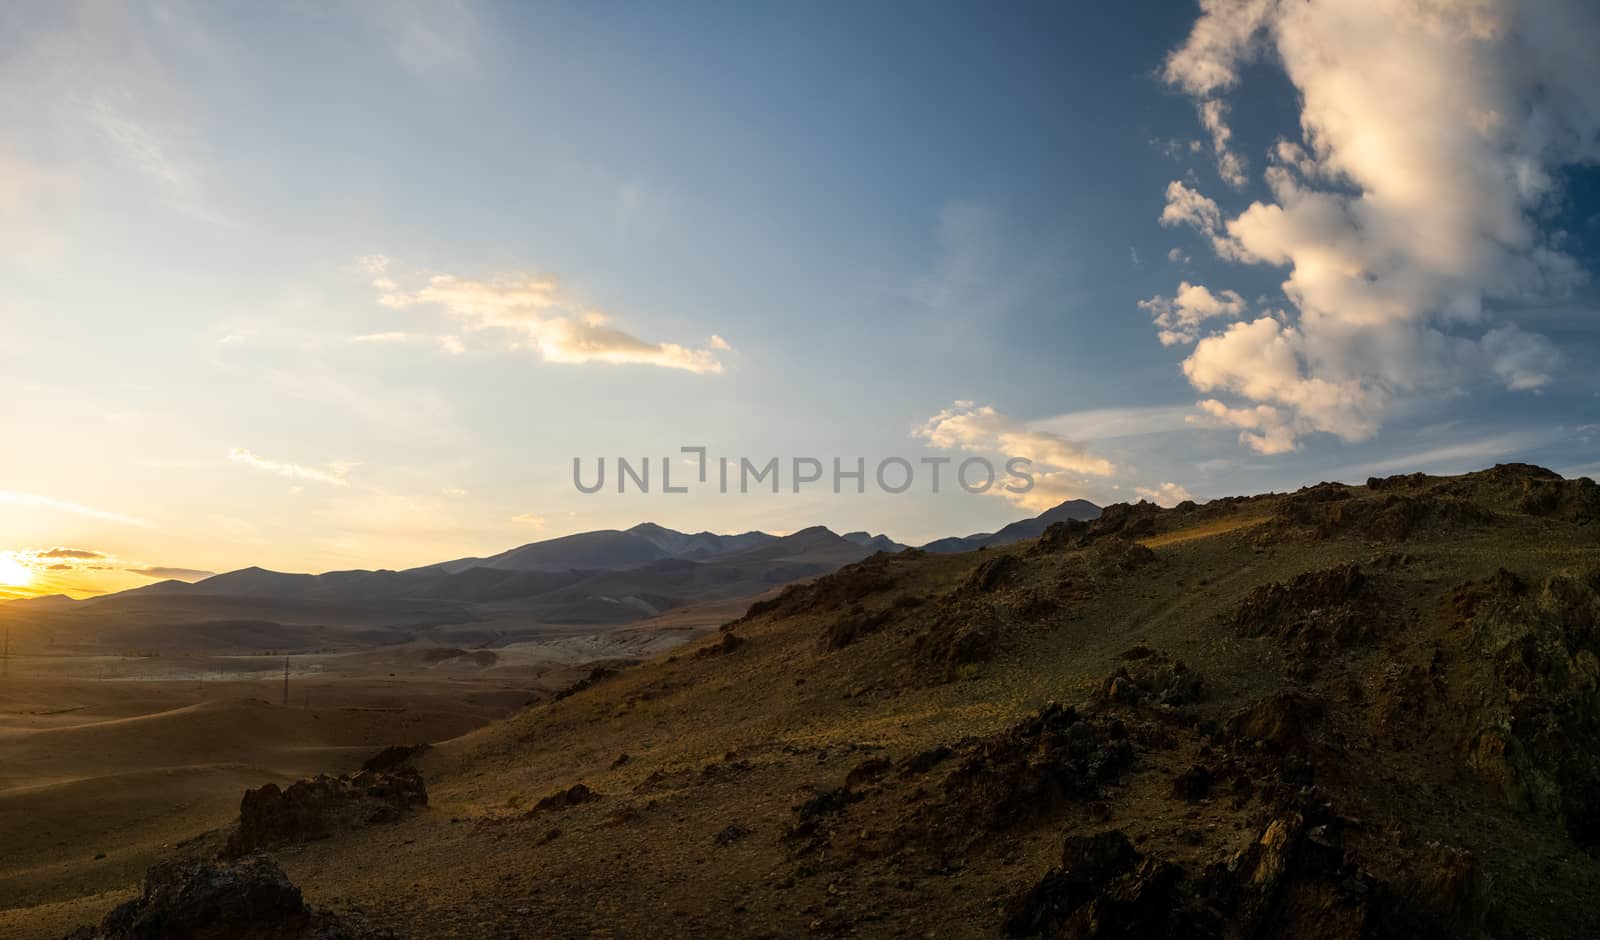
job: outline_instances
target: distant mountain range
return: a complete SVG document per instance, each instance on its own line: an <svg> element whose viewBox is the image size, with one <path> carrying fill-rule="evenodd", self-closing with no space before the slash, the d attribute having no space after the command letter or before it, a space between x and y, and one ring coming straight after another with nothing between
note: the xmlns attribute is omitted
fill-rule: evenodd
<svg viewBox="0 0 1600 940"><path fill-rule="evenodd" d="M129 591L75 602L59 596L0 604L6 618L25 617L46 628L56 644L164 648L232 646L281 649L405 642L423 631L447 630L460 642L506 641L555 628L622 625L691 604L756 595L780 585L824 574L880 551L897 552L907 547L885 536L855 531L842 536L818 525L783 537L757 531L731 535L678 532L650 522L627 529L586 532L527 544L487 558L462 558L403 571L338 571L318 575L281 573L254 567L221 574L193 584L169 579ZM964 551L1034 538L1055 520L1094 518L1099 508L1076 499L995 532L940 540L922 547L935 553Z"/></svg>
<svg viewBox="0 0 1600 940"><path fill-rule="evenodd" d="M979 548L1004 545L1039 537L1052 523L1071 520L1086 521L1099 517L1101 510L1099 506L1084 500L1068 500L1035 517L1012 523L993 533L982 533L961 537L950 537L931 542L921 547L926 551L938 553L956 553L975 550Z"/></svg>

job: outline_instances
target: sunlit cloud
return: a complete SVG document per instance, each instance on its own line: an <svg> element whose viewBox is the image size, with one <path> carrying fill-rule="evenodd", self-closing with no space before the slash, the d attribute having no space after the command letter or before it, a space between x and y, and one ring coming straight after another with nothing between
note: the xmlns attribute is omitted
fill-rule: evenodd
<svg viewBox="0 0 1600 940"><path fill-rule="evenodd" d="M1214 294L1205 286L1184 281L1180 283L1174 296L1170 298L1159 295L1138 303L1140 307L1151 313L1158 330L1159 341L1164 345L1191 343L1197 339L1201 325L1210 318L1236 317L1245 310L1245 302L1237 292L1226 289Z"/></svg>
<svg viewBox="0 0 1600 940"><path fill-rule="evenodd" d="M176 567L152 566L148 567L123 569L129 573L156 580L175 580L187 582L195 582L214 576L214 572L195 569Z"/></svg>
<svg viewBox="0 0 1600 940"><path fill-rule="evenodd" d="M59 548L53 548L48 550L36 553L35 557L43 559L100 560L106 558L104 554L90 550Z"/></svg>
<svg viewBox="0 0 1600 940"><path fill-rule="evenodd" d="M1029 427L1002 414L992 407L968 401L957 401L914 430L912 434L934 448L978 453L994 459L998 467L1011 458L1020 457L1031 462L1032 487L1025 493L998 484L987 491L1023 508L1038 511L1049 508L1069 499L1084 497L1090 485L1086 477L1106 477L1116 471L1112 462L1088 453L1083 447L1054 432Z"/></svg>
<svg viewBox="0 0 1600 940"><path fill-rule="evenodd" d="M720 335L709 336L706 347L697 349L674 343L648 342L614 326L610 316L582 303L550 277L515 275L486 281L438 274L416 291L405 291L385 274L389 266L386 258L373 285L379 292L379 302L394 309L433 305L442 308L470 331L492 331L510 339L513 348L533 349L547 362L569 364L596 363L650 365L702 374L723 372L722 354L733 349ZM439 341L442 348L455 354L465 350L459 339L447 337ZM364 265L370 272L376 265L370 262Z"/></svg>
<svg viewBox="0 0 1600 940"><path fill-rule="evenodd" d="M1185 487L1173 482L1166 482L1154 487L1136 487L1134 492L1143 498L1162 506L1169 507L1194 499L1192 495Z"/></svg>
<svg viewBox="0 0 1600 940"><path fill-rule="evenodd" d="M953 406L940 412L914 431L914 435L936 448L1002 454L1008 457L1023 457L1043 468L1097 476L1108 476L1116 470L1111 462L1088 453L1080 446L1053 432L1031 429L1001 414L991 406L976 404L970 401L956 401Z"/></svg>
<svg viewBox="0 0 1600 940"><path fill-rule="evenodd" d="M524 513L512 517L511 521L538 529L544 528L547 521L544 516L532 513Z"/></svg>
<svg viewBox="0 0 1600 940"><path fill-rule="evenodd" d="M336 462L324 468L310 467L292 463L266 459L242 448L233 448L228 455L230 461L283 477L321 483L338 487L348 486L347 474L358 465L351 463Z"/></svg>
<svg viewBox="0 0 1600 940"><path fill-rule="evenodd" d="M1512 391L1537 390L1552 382L1562 360L1553 342L1506 319L1515 305L1563 294L1585 276L1558 236L1540 231L1539 214L1559 197L1562 168L1600 159L1600 97L1587 38L1600 30L1600 9L1576 0L1520 5L1475 4L1455 15L1428 3L1383 0L1207 2L1188 37L1166 62L1164 78L1194 98L1226 182L1237 185L1242 164L1231 151L1225 96L1243 82L1247 66L1263 59L1282 68L1299 93L1299 140L1282 138L1271 150L1264 178L1272 197L1232 216L1190 183L1172 181L1159 222L1195 229L1223 260L1285 268L1289 310L1199 336L1209 316L1236 317L1231 303L1183 311L1175 301L1148 301L1164 343L1198 341L1183 370L1197 391L1242 399L1241 406L1210 398L1203 406L1208 418L1244 429L1240 440L1259 453L1284 453L1305 433L1326 432L1352 442L1372 437L1396 404L1422 393L1447 391L1489 379Z"/></svg>

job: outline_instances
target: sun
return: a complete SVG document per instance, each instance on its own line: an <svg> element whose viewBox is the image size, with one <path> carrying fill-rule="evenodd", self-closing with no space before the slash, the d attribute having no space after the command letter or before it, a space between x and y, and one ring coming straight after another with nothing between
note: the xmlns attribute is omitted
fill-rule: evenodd
<svg viewBox="0 0 1600 940"><path fill-rule="evenodd" d="M32 583L34 576L33 570L17 561L9 555L0 555L0 586L11 587L25 587Z"/></svg>

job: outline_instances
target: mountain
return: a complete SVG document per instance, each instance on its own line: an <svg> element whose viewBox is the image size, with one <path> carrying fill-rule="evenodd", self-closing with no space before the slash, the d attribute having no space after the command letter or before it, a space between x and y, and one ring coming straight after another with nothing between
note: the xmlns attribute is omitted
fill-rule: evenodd
<svg viewBox="0 0 1600 940"><path fill-rule="evenodd" d="M937 553L956 553L975 550L982 547L994 547L1011 544L1040 536L1052 523L1069 520L1090 521L1101 515L1101 508L1086 500L1074 499L1062 503L1032 518L1012 523L993 533L982 533L961 537L947 537L921 546L922 550Z"/></svg>
<svg viewBox="0 0 1600 940"><path fill-rule="evenodd" d="M318 575L276 572L254 566L191 583L167 581L66 605L38 604L16 606L9 616L27 616L57 645L150 649L226 648L261 649L339 648L406 642L431 633L455 643L506 643L562 628L619 626L689 605L752 596L795 581L813 578L896 545L880 536L852 542L818 526L783 537L757 532L723 536L707 532L686 534L648 523L629 529L582 533L528 544L488 558L461 559L404 571L337 571Z"/></svg>
<svg viewBox="0 0 1600 940"><path fill-rule="evenodd" d="M68 596L59 594L21 598L8 602L13 610L32 609L36 610L45 609L60 609L69 608L81 602L79 602Z"/></svg>
<svg viewBox="0 0 1600 940"><path fill-rule="evenodd" d="M241 649L363 646L406 642L428 634L455 643L507 643L561 628L618 626L694 604L755 596L780 586L826 574L878 552L899 552L906 547L885 536L860 531L841 536L820 525L780 537L758 531L727 535L682 532L644 522L629 529L586 532L529 543L486 558L462 558L403 571L353 570L311 575L248 567L192 583L165 581L68 605L15 606L12 615L32 617L57 644L181 650L233 645ZM1037 534L1056 518L1078 518L1095 508L1088 503L1069 503L979 538L998 545Z"/></svg>
<svg viewBox="0 0 1600 940"><path fill-rule="evenodd" d="M873 535L865 531L854 531L840 536L845 540L876 551L895 552L904 550L908 547L891 539L886 535Z"/></svg>
<svg viewBox="0 0 1600 940"><path fill-rule="evenodd" d="M763 532L755 531L734 535L719 535L704 531L690 536L652 523L643 523L626 530L630 534L647 540L671 557L709 557L733 551L738 551L773 541L777 537Z"/></svg>

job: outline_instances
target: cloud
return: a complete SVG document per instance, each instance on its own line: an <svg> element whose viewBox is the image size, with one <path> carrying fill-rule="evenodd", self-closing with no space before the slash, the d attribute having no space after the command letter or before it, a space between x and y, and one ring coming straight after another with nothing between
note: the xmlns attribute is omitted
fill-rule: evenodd
<svg viewBox="0 0 1600 940"><path fill-rule="evenodd" d="M87 550L60 548L53 548L47 551L36 553L34 557L44 559L98 560L108 557L98 552Z"/></svg>
<svg viewBox="0 0 1600 940"><path fill-rule="evenodd" d="M1282 411L1272 406L1260 405L1250 408L1233 408L1218 400L1208 399L1197 403L1204 416L1191 416L1191 422L1198 424L1206 423L1206 418L1217 424L1242 428L1239 437L1240 442L1257 453L1268 455L1284 453L1297 449L1296 437Z"/></svg>
<svg viewBox="0 0 1600 940"><path fill-rule="evenodd" d="M997 412L992 406L980 406L970 401L956 401L954 405L931 418L912 433L934 448L1000 454L1006 457L1024 457L1042 468L1098 476L1109 476L1116 470L1109 461L1089 454L1082 448L1054 432L1030 429Z"/></svg>
<svg viewBox="0 0 1600 940"><path fill-rule="evenodd" d="M348 486L347 475L357 465L349 463L336 462L323 469L263 458L244 448L233 448L229 454L228 460L283 477L321 483L338 487Z"/></svg>
<svg viewBox="0 0 1600 940"><path fill-rule="evenodd" d="M1215 295L1205 286L1182 281L1173 299L1158 295L1139 303L1140 307L1150 312L1159 330L1158 337L1163 345L1191 343L1197 339L1200 326L1205 320L1216 317L1236 317L1244 311L1245 302L1239 294L1231 290L1224 290Z"/></svg>
<svg viewBox="0 0 1600 940"><path fill-rule="evenodd" d="M460 356L466 352L466 348L459 336L445 335L440 336L410 333L402 331L387 331L376 333L355 335L349 338L349 342L358 345L407 345L421 343L432 345L452 356ZM728 348L725 343L720 347L716 345L720 338L713 337L712 348Z"/></svg>
<svg viewBox="0 0 1600 940"><path fill-rule="evenodd" d="M573 364L596 362L614 364L643 364L704 374L724 371L718 354L732 349L721 336L711 336L707 348L695 349L672 343L651 343L615 327L610 316L582 304L550 277L515 275L487 281L437 274L418 290L409 293L384 276L373 282L380 291L379 303L397 309L426 304L441 307L471 331L494 330L514 338L513 347L535 349L546 362ZM447 338L440 343L449 352L463 350L459 339Z"/></svg>
<svg viewBox="0 0 1600 940"><path fill-rule="evenodd" d="M405 332L397 331L385 332L359 335L351 337L350 342L357 344L402 344L412 341L412 336Z"/></svg>
<svg viewBox="0 0 1600 940"><path fill-rule="evenodd" d="M157 580L176 580L188 582L200 581L214 576L215 572L187 568L154 566L150 567L124 569L129 573Z"/></svg>
<svg viewBox="0 0 1600 940"><path fill-rule="evenodd" d="M1477 0L1457 9L1426 0L1343 0L1339 3L1305 3L1298 0L1203 0L1201 17L1165 65L1165 80L1193 96L1221 160L1230 143L1225 95L1243 82L1244 66L1260 60L1281 67L1299 94L1298 139L1282 139L1270 150L1264 178L1271 196L1228 218L1214 200L1181 181L1169 183L1160 224L1195 228L1224 260L1284 268L1291 310L1200 338L1183 369L1198 391L1241 397L1244 407L1208 416L1234 425L1267 405L1277 422L1247 427L1246 444L1266 454L1292 449L1299 434L1321 431L1356 441L1374 434L1393 405L1417 394L1455 391L1485 378L1517 392L1538 389L1552 382L1561 359L1550 340L1519 327L1507 310L1568 292L1585 274L1538 219L1558 197L1563 167L1600 160L1600 86L1592 81L1591 38L1600 32L1600 9L1577 0L1524 3ZM1161 322L1162 334L1188 335Z"/></svg>
<svg viewBox="0 0 1600 940"><path fill-rule="evenodd" d="M1228 146L1232 133L1226 122L1227 104L1219 99L1212 98L1200 101L1198 109L1201 122L1210 136L1217 161L1218 173L1228 184L1236 188L1243 187L1248 181L1245 162L1241 156L1230 150Z"/></svg>
<svg viewBox="0 0 1600 940"><path fill-rule="evenodd" d="M1163 506L1170 507L1193 499L1192 494L1184 487L1178 484L1170 482L1165 482L1154 488L1136 487L1135 492L1142 497Z"/></svg>
<svg viewBox="0 0 1600 940"><path fill-rule="evenodd" d="M531 513L524 513L513 517L511 521L530 526L536 529L541 529L545 527L547 520L543 515Z"/></svg>
<svg viewBox="0 0 1600 940"><path fill-rule="evenodd" d="M1186 404L1092 409L1078 411L1030 422L1032 429L1052 432L1070 440L1095 441L1181 431L1187 426L1187 419L1192 413L1192 408Z"/></svg>
<svg viewBox="0 0 1600 940"><path fill-rule="evenodd" d="M0 504L38 508L68 513L140 528L151 528L150 523L137 518L36 494L4 490L0 490Z"/></svg>
<svg viewBox="0 0 1600 940"><path fill-rule="evenodd" d="M1090 454L1077 444L1053 431L1016 422L987 405L981 406L969 401L957 401L913 431L913 435L936 449L967 451L991 456L998 471L1009 458L1020 457L1030 460L1034 487L1028 492L1016 493L999 484L987 491L1025 509L1044 510L1069 499L1082 497L1091 484L1085 477L1107 477L1117 469L1110 461Z"/></svg>
<svg viewBox="0 0 1600 940"><path fill-rule="evenodd" d="M1171 181L1166 191L1166 202L1158 221L1165 227L1190 226L1209 236L1216 236L1222 226L1222 213L1217 203L1180 181Z"/></svg>

